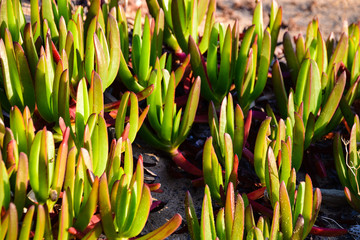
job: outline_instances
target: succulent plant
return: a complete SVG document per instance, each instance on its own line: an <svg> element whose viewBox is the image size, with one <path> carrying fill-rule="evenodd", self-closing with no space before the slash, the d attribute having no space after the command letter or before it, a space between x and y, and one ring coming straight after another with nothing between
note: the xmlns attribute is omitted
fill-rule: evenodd
<svg viewBox="0 0 360 240"><path fill-rule="evenodd" d="M266 164L268 156L266 152L271 148L275 158L280 163L279 168L280 170L286 163L287 172L289 172L289 168L294 168L297 172L301 165L303 158L305 134L305 130L300 116L296 113L294 122L288 117L285 122L282 118L278 122L275 117L267 117L262 123L259 129L256 140L254 150L254 163L255 171L260 179L261 183L265 184L267 164ZM285 178L281 180L286 180Z"/></svg>
<svg viewBox="0 0 360 240"><path fill-rule="evenodd" d="M177 112L175 101L175 90L178 83L177 73L173 72L171 74L165 69L161 70L159 61L158 59L155 70L151 74L149 83L154 85L154 93L147 98L147 102L150 107L148 115L149 125L144 124L140 130L140 133L142 137L155 147L167 152L171 155L176 164L188 172L195 175L202 175L202 171L192 164L188 162L178 149L180 145L186 138L189 133L192 124L194 120L200 95L200 78L196 79L191 88L184 112L181 109Z"/></svg>
<svg viewBox="0 0 360 240"><path fill-rule="evenodd" d="M358 140L360 136L360 131L359 129L360 123L358 115L356 115L353 125L351 129L350 140L346 141L342 139L339 133L336 133L333 146L335 163L336 170L338 174L340 182L344 187L345 195L348 201L352 208L359 212L360 210L359 179L358 181L359 158L359 151ZM345 155L343 150L343 149L345 149ZM344 142L345 146L341 143Z"/></svg>
<svg viewBox="0 0 360 240"><path fill-rule="evenodd" d="M35 92L36 102L39 113L43 119L49 122L57 121L60 116L65 119L68 119L69 108L68 99L70 95L69 76L67 71L62 61L56 62L54 61L52 47L52 42L50 34L47 34L45 44L45 49L41 48L39 60L36 68L35 79ZM66 104L59 104L63 102Z"/></svg>
<svg viewBox="0 0 360 240"><path fill-rule="evenodd" d="M232 95L229 93L227 97L224 97L221 104L219 118L217 115L215 104L211 102L209 106L208 116L210 129L212 137L214 142L214 146L216 153L222 164L224 163L225 154L227 150L224 148L225 140L225 133L229 134L230 137L233 143L233 151L241 160L242 153L249 134L252 117L252 113L253 112L249 111L246 119L244 118L244 114L240 106L237 103L234 111L234 105Z"/></svg>
<svg viewBox="0 0 360 240"><path fill-rule="evenodd" d="M203 166L204 180L205 184L209 187L212 196L214 200L221 204L225 201L224 197L225 195L224 190L228 188L229 183L231 182L233 187L236 189L237 185L237 179L239 160L237 155L234 155L233 148L233 144L231 138L229 134L225 133L224 137L225 141L223 149L225 150L225 156L222 163L226 172L223 177L223 169L221 164L220 164L213 146L212 141L212 137L208 138L204 145L203 156Z"/></svg>
<svg viewBox="0 0 360 240"><path fill-rule="evenodd" d="M318 66L314 60L310 59L305 59L302 64L301 68L298 75L296 91L291 90L287 98L283 82L282 74L280 69L278 63L274 64L274 68L273 79L275 88L279 88L275 93L280 106L282 116L287 111L287 116L294 120L297 114L301 117L305 130L305 138L304 149L307 149L311 143L320 139L324 135L330 131L339 123L343 116L339 107L338 107L341 101L346 101L342 103L348 106L347 99L353 99L352 94L355 94L357 87L357 83L345 94L346 75L343 71L339 77L333 78L334 84L329 95L324 97L323 93L326 91L322 88L323 84L329 80L324 72L321 78Z"/></svg>
<svg viewBox="0 0 360 240"><path fill-rule="evenodd" d="M1 194L0 201L4 216L1 220L1 239L20 236L28 240L32 233L35 239L47 238L52 239L56 234L58 239L70 239L71 234L81 238L86 236L92 239L99 237L101 233L105 233L109 239L128 238L138 235L146 222L151 204L150 188L144 182L142 159L140 156L135 172L133 174L133 160L130 140L128 139L123 143L121 138L117 141L113 141L105 168L100 178L95 175L99 166L90 155L87 149L82 148L78 151L75 146L69 149L70 128L65 130L62 142L57 150L55 149L53 135L45 128L37 132L31 144L29 160L26 153L9 152L5 159L1 158L0 165L0 190ZM164 239L174 231L181 224L181 217L177 214L168 222L158 229L140 238L141 239ZM58 216L58 224L52 225L50 221L54 220L50 213L58 199L61 203L61 210ZM15 108L12 118L16 117L17 127L21 124L21 112ZM12 149L11 144L17 140L13 139L7 145L8 150ZM36 225L32 231L32 226L35 221L35 209L37 213ZM101 219L96 220L97 213L100 213ZM15 185L11 183L10 179L15 179ZM110 209L114 209L114 220ZM30 192L27 186L28 180L30 184ZM27 209L26 215L23 212L23 208ZM123 160L121 152L125 152ZM25 201L28 197L32 201ZM109 175L109 182L106 180ZM109 189L111 193L110 199Z"/></svg>
<svg viewBox="0 0 360 240"><path fill-rule="evenodd" d="M254 11L253 20L253 25L246 30L243 37L239 51L237 54L237 59L235 67L234 82L238 93L239 103L243 111L247 112L252 102L259 97L265 87L268 76L268 72L275 48L282 19L282 8L277 5L276 1L273 1L271 9L269 26L267 29L263 30L262 3L263 2L259 1Z"/></svg>
<svg viewBox="0 0 360 240"><path fill-rule="evenodd" d="M276 97L282 117L289 116L293 119L293 112L301 113L306 131L305 149L313 142L319 139L338 125L343 117L343 112L347 110L357 96L359 82L356 76L357 68L357 64L351 66L353 72L350 78L344 73L344 67L347 67L348 51L351 51L351 55L356 55L353 51L354 44L352 43L353 48L349 49L349 43L348 29L343 33L337 45L330 38L326 43L318 27L318 21L314 20L308 26L306 40L300 35L296 40L294 49L289 33L284 35L284 52L291 76L292 80L292 89L289 94L286 93L285 86L280 67L278 63L274 63L273 83ZM352 42L356 37L356 30L352 31ZM345 88L345 84L348 80L349 84L349 88Z"/></svg>
<svg viewBox="0 0 360 240"><path fill-rule="evenodd" d="M296 190L296 172L294 168L291 168L291 158L288 158L285 154L284 159L281 153L281 159L276 159L272 148L270 147L267 154L266 175L266 186L270 201L274 209L279 202L281 216L280 221L280 228L283 235L283 239L291 239L295 237L303 240L309 233L316 220L320 207L322 199L320 189L316 188L314 191L310 177L306 174L305 182L300 182ZM278 169L277 160L281 163Z"/></svg>
<svg viewBox="0 0 360 240"><path fill-rule="evenodd" d="M337 42L332 34L326 41L320 32L318 20L313 20L308 26L305 38L300 35L292 40L288 33L284 34L283 44L286 63L280 64L281 58L273 60L282 18L282 9L276 1L272 2L268 26L264 28L262 2L258 0L254 12L252 25L241 34L237 22L231 27L215 22L216 0L146 0L152 17L145 16L143 27L141 12L137 11L132 31L124 10L117 0L103 1L93 0L86 12L82 7L74 9L68 0L30 0L31 22L26 24L20 0L1 0L0 5L0 212L0 239L97 239L104 233L108 239L164 239L178 228L182 220L178 213L161 227L143 236L139 236L153 207L151 192L161 184L145 184L143 160L140 155L135 168L131 143L135 140L138 131L151 144L169 154L177 165L193 175L202 176L206 185L200 221L198 220L190 194L186 194L186 215L191 239L305 239L308 234L320 230L313 227L321 205L321 191L313 188L310 176L296 186L296 171L300 168L304 152L310 145L335 128L343 119L346 127L351 126L349 145L342 146L339 132L335 135L334 146L335 165L341 182L345 187L345 194L351 206L360 212L358 161L359 118L354 116L352 103L359 97L360 67L359 61L360 24L344 25L343 33ZM247 158L250 152L246 147L253 112L249 110L265 89L267 78L271 78L281 118L269 107L265 108L268 116L260 126L254 149L254 167L262 185L273 210L268 209L249 197L237 193L239 160L244 154ZM208 114L211 136L204 144L202 171L181 154L179 147L187 137L194 121L201 93L210 103ZM182 104L176 98L183 90L177 89L183 83L187 99L184 110L176 108ZM116 139L108 139L108 126L115 127ZM204 32L199 34L199 27L205 17ZM234 105L231 93L238 97L238 104ZM163 46L172 48L175 53L171 53ZM119 93L119 100L110 95ZM256 219L255 211L260 211L260 216ZM117 78L121 83L113 83Z"/></svg>
<svg viewBox="0 0 360 240"><path fill-rule="evenodd" d="M256 225L252 208L247 201L246 194L244 198L239 194L236 195L231 182L227 187L226 201L225 206L218 211L216 217L212 206L210 190L208 186L206 186L202 206L200 224L197 218L193 202L190 194L187 193L185 201L185 208L189 231L191 239L219 239L223 240L230 239L263 239L267 238L272 239L279 239L279 223L280 215L278 202L275 209L271 226L268 219L261 216Z"/></svg>
<svg viewBox="0 0 360 240"><path fill-rule="evenodd" d="M25 106L28 106L31 111L34 111L35 107L35 89L32 76L24 50L18 42L13 43L13 40L10 32L6 27L4 30L4 38L0 38L0 57L4 88L2 89L1 100L2 107L7 110L9 110L11 106L17 106L23 111Z"/></svg>
<svg viewBox="0 0 360 240"><path fill-rule="evenodd" d="M119 69L121 53L120 44L120 35L116 18L113 14L116 15L116 9L114 8L107 14L107 19L103 19L104 22L107 21L107 25L105 27L105 23L101 24L101 22L97 23L102 18L93 18L88 26L86 34L86 47L84 63L86 75L89 81L94 67L94 61L96 58L96 70L99 74L103 82L103 91L110 86L115 79L117 75ZM86 21L84 27L86 31ZM101 12L100 7L97 11Z"/></svg>
<svg viewBox="0 0 360 240"><path fill-rule="evenodd" d="M0 8L0 27L1 25L0 32L0 37L4 39L5 37L5 29L7 28L11 34L13 40L20 43L21 44L23 39L22 38L21 34L23 31L26 23L25 16L22 9L21 3L22 2L18 0L14 1L10 1L6 0L5 1L1 1Z"/></svg>
<svg viewBox="0 0 360 240"><path fill-rule="evenodd" d="M189 1L179 0L146 0L148 7L151 14L154 18L160 14L162 8L165 19L164 41L177 52L189 53L188 44L190 35L193 39L197 44L198 42L202 53L206 52L208 45L208 41L210 36L210 32L215 20L215 0L207 0L197 1L193 0ZM201 41L199 38L198 33L198 29L205 16L206 14L205 26Z"/></svg>
<svg viewBox="0 0 360 240"><path fill-rule="evenodd" d="M195 40L191 35L189 38L189 47L188 47L191 57L191 62L192 68L196 76L200 76L202 80L202 96L208 100L213 102L218 105L230 90L231 85L233 81L233 75L235 64L235 55L232 51L236 51L237 43L235 39L237 34L238 35L236 23L234 26L232 31L229 25L226 29L222 24L215 24L211 29L208 46L206 64L200 49ZM218 47L220 54L220 67L218 67Z"/></svg>
<svg viewBox="0 0 360 240"><path fill-rule="evenodd" d="M147 88L152 68L155 67L156 58L166 58L166 54L162 56L162 49L164 25L164 16L162 10L157 16L155 22L147 16L145 17L145 21L143 29L141 29L141 12L139 9L136 14L133 31L132 48L131 57L133 74L128 65L128 58L124 53L121 57L120 69L118 75L127 88L137 93ZM154 31L150 30L154 27Z"/></svg>

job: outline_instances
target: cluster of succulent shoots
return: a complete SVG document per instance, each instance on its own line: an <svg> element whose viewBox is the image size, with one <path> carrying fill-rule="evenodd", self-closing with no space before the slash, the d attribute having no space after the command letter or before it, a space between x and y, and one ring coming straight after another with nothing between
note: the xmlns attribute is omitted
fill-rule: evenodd
<svg viewBox="0 0 360 240"><path fill-rule="evenodd" d="M186 217L190 235L194 239L303 239L311 232L321 205L321 193L319 189L314 190L309 176L297 185L296 173L302 165L304 151L343 121L351 131L348 155L344 155L340 135L336 135L334 143L335 165L351 206L360 212L359 167L359 118L354 116L351 106L359 96L360 56L360 24L344 25L344 32L337 43L332 35L325 41L315 20L309 24L305 38L300 35L292 40L289 33L285 33L283 43L285 60L281 63L274 55L282 19L282 8L273 0L268 26L264 28L262 2L258 2L254 10L253 24L241 33L237 22L231 27L215 21L216 0L146 0L151 16L142 17L140 10L136 13L133 29L129 29L125 11L117 0L104 1L92 0L86 14L82 6L73 8L68 0L41 0L31 0L30 22L26 23L20 0L0 0L0 191L0 239L96 239L103 235L110 239L164 239L174 232L183 221L178 213L161 227L145 235L140 235L153 206L151 192L159 189L160 185L144 183L144 170L142 157L134 164L131 144L138 135L151 145L169 154L175 164L191 175L202 177L206 185L200 223L197 216L190 194L186 195ZM200 100L208 104L208 121L211 134L203 148L203 163L192 162L181 153L179 147L186 139L197 116L197 110ZM253 165L263 187L255 192L241 195L237 193L239 161L244 157ZM267 85L272 85L277 103L277 110L267 106L262 115L251 109ZM253 119L264 115L254 146L249 146L248 139ZM256 201L266 189L268 198L266 207ZM116 139L108 136L108 127L114 127ZM212 198L219 207L219 211L213 211ZM261 213L256 224L254 211ZM203 33L199 33L200 24L204 24Z"/></svg>

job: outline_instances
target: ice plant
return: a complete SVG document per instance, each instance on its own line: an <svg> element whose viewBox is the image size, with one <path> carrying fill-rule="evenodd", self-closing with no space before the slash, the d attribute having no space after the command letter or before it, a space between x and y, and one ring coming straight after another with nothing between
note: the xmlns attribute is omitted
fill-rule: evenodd
<svg viewBox="0 0 360 240"><path fill-rule="evenodd" d="M41 47L39 60L36 67L35 78L34 80L35 84L35 97L38 110L42 118L48 122L56 122L60 116L65 119L69 119L69 103L68 99L70 95L69 77L68 72L62 61L55 62L53 56L51 35L49 33L46 35L45 46Z"/></svg>
<svg viewBox="0 0 360 240"><path fill-rule="evenodd" d="M200 78L196 79L191 88L184 112L181 108L178 112L174 101L175 99L175 90L178 83L176 73L172 72L171 74L166 70L161 70L159 61L158 61L156 70L152 71L149 83L154 85L154 91L147 99L147 103L151 106L148 115L148 124L143 124L140 130L140 135L155 147L167 152L171 155L176 164L188 172L195 175L202 175L202 172L196 167L185 159L185 158L178 149L180 145L186 138L189 133L190 129L195 117L200 95Z"/></svg>
<svg viewBox="0 0 360 240"><path fill-rule="evenodd" d="M221 165L215 152L212 142L212 137L208 138L204 145L203 156L203 166L204 180L205 184L209 187L212 196L214 200L221 204L225 201L225 195L224 190L228 189L229 183L231 182L233 187L236 189L237 185L237 181L239 159L237 155L234 155L233 147L233 143L229 134L225 133L224 138L224 145L222 148L225 154ZM223 167L224 165L225 173L223 175Z"/></svg>
<svg viewBox="0 0 360 240"><path fill-rule="evenodd" d="M269 27L264 30L262 12L262 2L260 1L255 8L253 18L253 25L247 29L241 42L240 48L237 54L234 77L234 81L238 94L240 106L244 112L247 112L252 102L260 96L267 82L269 66L275 49L282 18L282 8L277 5L276 1L273 1L271 9L270 20Z"/></svg>
<svg viewBox="0 0 360 240"><path fill-rule="evenodd" d="M274 155L272 148L270 147L267 154L266 171L266 186L273 209L279 203L281 216L280 223L280 228L283 235L283 239L292 239L296 234L299 239L304 239L309 233L316 220L320 207L322 199L320 189L316 188L314 191L310 177L306 174L305 182L300 182L296 190L296 173L295 169L291 169L291 159L282 157L278 162L281 164L278 170L277 160Z"/></svg>
<svg viewBox="0 0 360 240"><path fill-rule="evenodd" d="M254 166L257 174L260 179L261 183L265 184L266 166L267 153L270 147L271 148L275 158L278 159L279 164L279 169L286 165L287 168L294 168L297 172L301 166L303 158L305 135L305 131L303 123L299 115L296 114L293 122L289 117L285 121L281 118L278 122L275 117L267 117L262 123L259 129L256 140L254 150ZM289 169L285 170L289 172Z"/></svg>
<svg viewBox="0 0 360 240"><path fill-rule="evenodd" d="M126 54L122 54L121 57L120 69L118 74L123 83L125 84L128 89L137 93L143 90L148 86L151 71L155 66L156 58L162 58L166 59L166 54L162 55L162 49L164 26L164 16L161 10L155 21L147 16L145 17L145 21L143 29L141 29L141 12L139 9L136 14L134 25L131 56L132 60L132 72L128 65L128 58Z"/></svg>
<svg viewBox="0 0 360 240"><path fill-rule="evenodd" d="M22 38L21 33L23 32L25 24L26 23L25 16L22 9L21 2L22 1L16 0L17 1L3 0L5 1L1 1L0 6L0 36L1 38L5 38L5 28L7 28L11 34L12 38L15 42L19 42L21 44L23 39Z"/></svg>
<svg viewBox="0 0 360 240"><path fill-rule="evenodd" d="M278 202L275 208L271 225L269 219L265 219L262 215L256 224L251 205L248 205L247 198L243 199L240 194L235 194L232 184L231 182L227 188L226 201L225 206L218 211L217 216L214 215L214 211L212 206L210 190L208 186L206 186L203 200L200 223L197 217L192 199L189 192L186 194L185 205L186 216L191 239L195 240L200 239L217 239L221 240L242 239L263 239L267 238L272 240L279 239L281 235L279 227L279 223L280 215Z"/></svg>
<svg viewBox="0 0 360 240"><path fill-rule="evenodd" d="M2 77L3 81L5 94L0 94L2 95L1 100L2 108L8 110L10 109L10 106L17 106L23 111L26 105L32 112L35 108L35 92L32 75L29 66L26 54L21 46L18 42L13 42L13 40L10 32L6 27L4 30L4 38L0 38L0 57L2 73Z"/></svg>
<svg viewBox="0 0 360 240"><path fill-rule="evenodd" d="M62 142L56 151L53 144L52 134L44 128L37 133L32 144L29 161L24 151L20 153L16 168L11 156L0 160L0 204L3 217L1 219L1 238L20 237L28 239L32 236L37 239L58 237L56 239L70 239L72 234L79 238L92 236L97 238L104 232L109 239L127 238L134 237L140 233L147 219L151 203L151 197L149 187L144 184L142 161L140 156L135 173L133 173L133 161L131 145L128 139L124 145L121 138L112 145L112 150L109 155L106 171L101 178L94 175L94 164L87 150L83 148L79 151L74 147L69 150L68 141L71 129L66 129ZM158 229L140 238L141 239L164 239L174 231L181 224L181 217L177 214L168 222ZM56 221L56 215L49 216L59 196L61 200L61 212L57 214L58 224L51 225L51 221ZM111 215L103 215L109 205L113 206L115 217L114 222ZM116 236L112 235L111 229L115 231L107 221L109 216L112 224L116 224ZM122 158L122 146L125 146L125 153ZM10 184L10 179L15 179L15 185ZM110 177L109 186L106 178L107 173ZM30 192L27 186L28 179L30 183ZM109 187L111 187L111 200L109 196ZM27 197L33 202L25 202ZM27 209L26 215L23 212L23 208ZM9 162L9 166L5 167L5 162ZM101 220L96 216L100 212Z"/></svg>
<svg viewBox="0 0 360 240"><path fill-rule="evenodd" d="M116 116L115 127L116 138L118 139L121 137L128 138L132 142L134 141L137 134L142 125L149 110L149 105L144 109L140 116L139 115L138 99L136 95L132 92L126 92L122 97ZM128 108L130 113L127 115ZM128 121L125 119L128 118Z"/></svg>
<svg viewBox="0 0 360 240"><path fill-rule="evenodd" d="M211 102L209 106L208 116L209 120L210 131L213 138L215 151L221 163L224 163L224 159L226 151L224 147L225 139L225 133L229 134L230 138L232 139L233 145L233 152L241 159L242 154L250 129L251 122L252 118L252 114L250 110L245 121L245 118L243 112L240 106L237 103L234 110L234 105L232 95L229 93L227 97L224 97L221 104L219 118L217 115L215 104Z"/></svg>
<svg viewBox="0 0 360 240"><path fill-rule="evenodd" d="M303 104L303 118L305 127L314 128L313 141L317 140L323 135L335 128L339 123L343 117L342 111L347 110L357 96L359 81L357 77L358 65L356 58L354 58L354 65L348 66L348 52L355 57L353 50L355 43L349 44L349 38L347 25L337 44L329 40L325 42L318 27L318 21L314 20L308 26L306 40L300 35L295 41L295 48L293 45L289 34L284 34L284 52L289 70L291 74L293 94L293 102L287 101L287 95L290 101L290 94L286 94L282 77L273 79L274 87L278 89L276 93L282 116L285 116L285 105L293 105L296 112ZM356 28L351 28L352 36L352 42L356 37ZM347 66L351 72L350 78L343 73ZM345 87L345 82L349 82L349 87ZM289 111L287 116L291 116L293 111ZM275 71L279 72L279 66ZM308 137L306 142L311 141ZM349 45L353 46L349 49ZM278 76L282 75L277 73Z"/></svg>
<svg viewBox="0 0 360 240"><path fill-rule="evenodd" d="M201 49L201 53L204 53L208 47L211 28L215 21L215 16L216 0L205 0L199 1L193 0L189 1L179 0L147 0L147 4L150 12L154 18L159 15L162 9L165 18L164 41L178 53L182 52L189 53L188 42L191 35L196 44L199 44L199 48ZM198 29L205 16L205 25L203 34L200 41Z"/></svg>
<svg viewBox="0 0 360 240"><path fill-rule="evenodd" d="M334 152L335 166L341 183L344 187L345 195L351 207L360 212L360 200L359 179L358 175L359 167L359 147L360 131L359 129L360 123L358 115L356 115L353 125L351 129L350 140L346 142L344 147L339 133L336 133L333 148ZM345 155L344 153L343 148L345 149Z"/></svg>
<svg viewBox="0 0 360 240"><path fill-rule="evenodd" d="M120 168L121 160L121 138L115 146L115 154L109 163L107 170L100 178L99 199L99 206L102 228L108 239L128 239L137 236L141 231L145 225L150 209L152 201L150 190L148 186L143 183L144 179L142 156L139 157L135 172L133 172L133 164L131 146L129 141L127 141L125 153L124 165ZM157 238L162 239L166 237L175 230L181 224L181 217L177 214L161 231L157 230L142 237L141 239L151 239L154 234Z"/></svg>
<svg viewBox="0 0 360 240"><path fill-rule="evenodd" d="M342 72L339 76L335 76L335 74L331 74L329 79L324 72L321 76L318 65L313 59L304 59L298 74L295 91L290 90L288 97L284 87L284 81L278 62L275 63L273 69L273 77L274 87L278 88L275 92L281 115L289 117L294 122L295 116L298 115L301 117L305 130L305 140L304 149L307 149L311 143L320 139L325 134L332 130L338 124L342 117L341 111L338 107L341 101L346 105L348 104L348 99L352 100L357 88L358 84L354 84L345 94L346 73ZM326 83L330 84L327 88L323 88ZM323 93L330 90L328 95Z"/></svg>
<svg viewBox="0 0 360 240"><path fill-rule="evenodd" d="M87 80L90 82L92 72L95 68L103 80L103 90L110 86L117 75L119 67L121 50L120 49L120 36L118 24L116 17L117 13L116 8L109 9L109 5L104 5L102 10L100 5L100 1L92 1L89 11L84 22L83 10L79 7L72 16L70 6L66 1L59 1L57 5L48 1L42 1L42 5L40 11L34 7L31 10L31 20L34 27L32 36L36 41L40 35L44 39L49 32L53 42L52 48L56 62L61 58L69 72L69 78L75 87L80 79L86 76ZM43 11L44 7L52 10ZM33 6L38 2L33 0ZM39 29L43 32L40 34Z"/></svg>
<svg viewBox="0 0 360 240"><path fill-rule="evenodd" d="M347 68L350 70L351 74L350 85L354 85L354 84L358 79L360 75L360 50L359 46L360 38L360 27L358 23L352 23L348 28L348 33L349 37L348 39L347 64ZM357 97L357 99L360 95L360 91L358 88Z"/></svg>
<svg viewBox="0 0 360 240"><path fill-rule="evenodd" d="M6 128L4 133L3 144L2 149L3 147L3 155L6 160L7 152L7 144L9 144L11 140L15 140L15 142L19 146L15 148L18 149L17 155L22 152L29 154L32 143L35 136L35 130L33 122L29 108L25 107L24 111L22 112L16 106L11 108L10 113L10 128Z"/></svg>
<svg viewBox="0 0 360 240"><path fill-rule="evenodd" d="M215 24L211 29L209 40L209 46L207 52L206 64L200 49L192 36L189 37L189 49L192 68L196 76L200 76L202 80L202 96L208 100L213 102L218 105L230 90L231 85L233 81L233 75L235 64L233 49L233 47L235 52L237 48L237 44L233 44L233 37L236 38L237 28L237 24L234 25L232 30L229 25L226 29L222 24ZM218 50L220 53L220 67L218 67Z"/></svg>
<svg viewBox="0 0 360 240"><path fill-rule="evenodd" d="M107 19L103 19L107 25L103 26L99 23L100 19L96 18L92 19L88 27L86 34L86 47L84 63L85 67L85 71L87 79L90 80L91 74L94 69L94 63L96 63L96 70L100 76L103 82L103 91L110 86L115 79L117 75L119 69L121 52L120 45L120 35L117 20L113 15L117 14L114 7L107 15ZM101 13L101 8L97 10Z"/></svg>

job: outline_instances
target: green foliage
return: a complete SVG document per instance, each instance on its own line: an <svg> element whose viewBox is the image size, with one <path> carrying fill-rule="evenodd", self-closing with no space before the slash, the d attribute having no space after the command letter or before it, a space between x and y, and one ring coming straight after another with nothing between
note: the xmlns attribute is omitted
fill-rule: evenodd
<svg viewBox="0 0 360 240"><path fill-rule="evenodd" d="M203 0L199 1L193 0L189 1L179 0L146 0L151 15L155 18L160 14L164 15L165 22L164 37L164 41L177 52L182 52L189 53L190 51L189 47L190 35L197 45L199 42L199 45L202 54L208 49L208 43L211 29L215 21L216 0ZM200 43L199 40L198 29L205 16L205 27Z"/></svg>
<svg viewBox="0 0 360 240"><path fill-rule="evenodd" d="M338 132L335 136L333 145L335 164L336 169L341 183L344 187L345 195L351 207L360 212L359 181L358 173L359 167L359 148L358 144L360 136L359 124L360 124L359 118L357 114L354 120L354 124L351 129L350 140L346 141L340 137L340 135ZM343 147L342 141L345 145ZM344 152L344 148L345 150L345 155Z"/></svg>
<svg viewBox="0 0 360 240"><path fill-rule="evenodd" d="M358 164L359 120L353 113L353 103L359 96L360 62L360 24L346 25L338 42L332 34L326 41L319 29L319 22L314 19L308 26L306 35L293 39L285 32L283 43L285 59L273 59L282 20L282 8L272 1L268 26L264 24L262 2L258 0L254 12L252 25L242 34L236 21L232 27L215 22L216 0L146 0L152 18L137 12L131 30L123 8L115 0L105 3L99 0L92 0L86 14L81 6L74 9L68 0L30 0L31 23L26 23L20 0L0 0L0 213L0 239L69 239L73 238L96 239L103 233L110 239L130 239L138 237L145 225L152 206L151 185L144 184L144 168L141 155L135 168L131 144L139 131L146 141L169 154L177 165L193 175L202 176L206 185L200 221L198 220L190 194L186 195L186 215L191 239L305 239L315 222L321 203L320 189L314 189L309 175L296 186L296 172L301 167L304 150L339 125L342 120L352 127L349 144L344 155L340 134L336 134L334 145L335 165L351 206L360 211ZM237 193L239 163L244 147L252 143L247 141L254 111L250 109L268 84L267 79L271 79L279 111L266 107L267 116L258 130L254 150L254 168L266 190L273 210L263 209L266 213L255 219L259 206L251 199ZM211 135L204 144L202 170L182 156L179 147L189 135L199 109L204 112L200 94L204 99L211 102L207 113ZM183 219L177 214L161 227L138 239L164 239L177 229ZM116 139L109 139L109 127L115 127ZM204 31L200 35L198 30L204 19ZM61 205L60 211L54 211L57 204ZM164 46L175 50L171 54Z"/></svg>

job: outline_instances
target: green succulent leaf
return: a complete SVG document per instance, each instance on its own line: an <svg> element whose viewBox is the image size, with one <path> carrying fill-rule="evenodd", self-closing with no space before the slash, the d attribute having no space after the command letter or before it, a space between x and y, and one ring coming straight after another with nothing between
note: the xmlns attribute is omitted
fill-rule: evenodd
<svg viewBox="0 0 360 240"><path fill-rule="evenodd" d="M59 228L58 239L63 239L65 240L70 238L68 230L72 225L71 202L71 196L68 196L69 192L70 191L64 191L63 194L62 198L61 211L59 217Z"/></svg>
<svg viewBox="0 0 360 240"><path fill-rule="evenodd" d="M195 240L199 240L200 238L200 227L198 219L196 214L194 205L193 201L189 192L187 190L185 198L185 210L186 218L188 225L189 233L191 237L191 239Z"/></svg>
<svg viewBox="0 0 360 240"><path fill-rule="evenodd" d="M159 228L139 238L136 239L141 240L149 240L154 238L163 239L167 238L170 234L174 232L180 225L182 221L182 219L180 215L179 214L175 214L172 218Z"/></svg>
<svg viewBox="0 0 360 240"><path fill-rule="evenodd" d="M35 229L34 240L39 240L43 239L45 232L45 227L46 215L45 208L43 205L39 205L37 209L37 218Z"/></svg>
<svg viewBox="0 0 360 240"><path fill-rule="evenodd" d="M94 213L95 213L98 201L99 178L95 177L89 197L86 203L81 205L82 206L79 213L77 218L74 224L74 227L82 231L86 228L90 221ZM66 211L66 209L63 210Z"/></svg>
<svg viewBox="0 0 360 240"><path fill-rule="evenodd" d="M267 118L261 125L257 136L255 145L254 154L254 165L257 176L259 177L262 184L265 184L266 155L268 148L268 137L270 134L270 126L271 118Z"/></svg>
<svg viewBox="0 0 360 240"><path fill-rule="evenodd" d="M28 183L28 159L26 154L22 153L20 153L19 162L17 171L16 176L14 203L17 207L18 219L21 219L22 215L22 211L25 205L26 196ZM24 230L25 232L28 230Z"/></svg>
<svg viewBox="0 0 360 240"><path fill-rule="evenodd" d="M148 186L144 185L143 187L142 194L138 209L137 209L135 217L133 223L137 223L131 225L130 229L127 230L124 234L124 236L132 237L138 235L144 227L148 217L151 204L152 201L151 196L150 190Z"/></svg>
<svg viewBox="0 0 360 240"><path fill-rule="evenodd" d="M19 237L19 239L28 239L30 238L30 234L33 217L35 209L35 205L33 205L29 207L27 212L23 220L23 221ZM19 216L19 213L18 214Z"/></svg>
<svg viewBox="0 0 360 240"><path fill-rule="evenodd" d="M291 239L293 228L292 213L291 209L289 196L287 192L286 187L284 182L281 182L280 187L280 198L279 196L280 208L281 217L280 219L281 223L281 227L284 239Z"/></svg>
<svg viewBox="0 0 360 240"><path fill-rule="evenodd" d="M210 239L215 240L216 238L216 231L214 219L213 214L213 210L211 201L210 190L208 186L205 186L205 192L203 201L201 218L200 229L200 239Z"/></svg>
<svg viewBox="0 0 360 240"><path fill-rule="evenodd" d="M316 121L314 128L314 139L317 139L321 137L325 132L326 126L331 118L334 114L337 109L337 105L338 106L345 87L346 78L346 74L344 72L338 79L326 103L321 112L319 117Z"/></svg>
<svg viewBox="0 0 360 240"><path fill-rule="evenodd" d="M184 113L179 129L179 136L177 140L176 141L175 145L178 145L182 143L185 139L188 134L191 127L195 118L197 108L200 96L200 89L201 81L199 77L198 77L193 84L193 85L190 91L188 100L185 108Z"/></svg>
<svg viewBox="0 0 360 240"><path fill-rule="evenodd" d="M108 187L106 174L105 173L100 177L99 186L99 192L98 190L99 195L98 200L99 198L99 208L102 221L101 220L103 230L107 237L111 239L115 239L117 236L113 222L112 211L111 207L110 198Z"/></svg>

